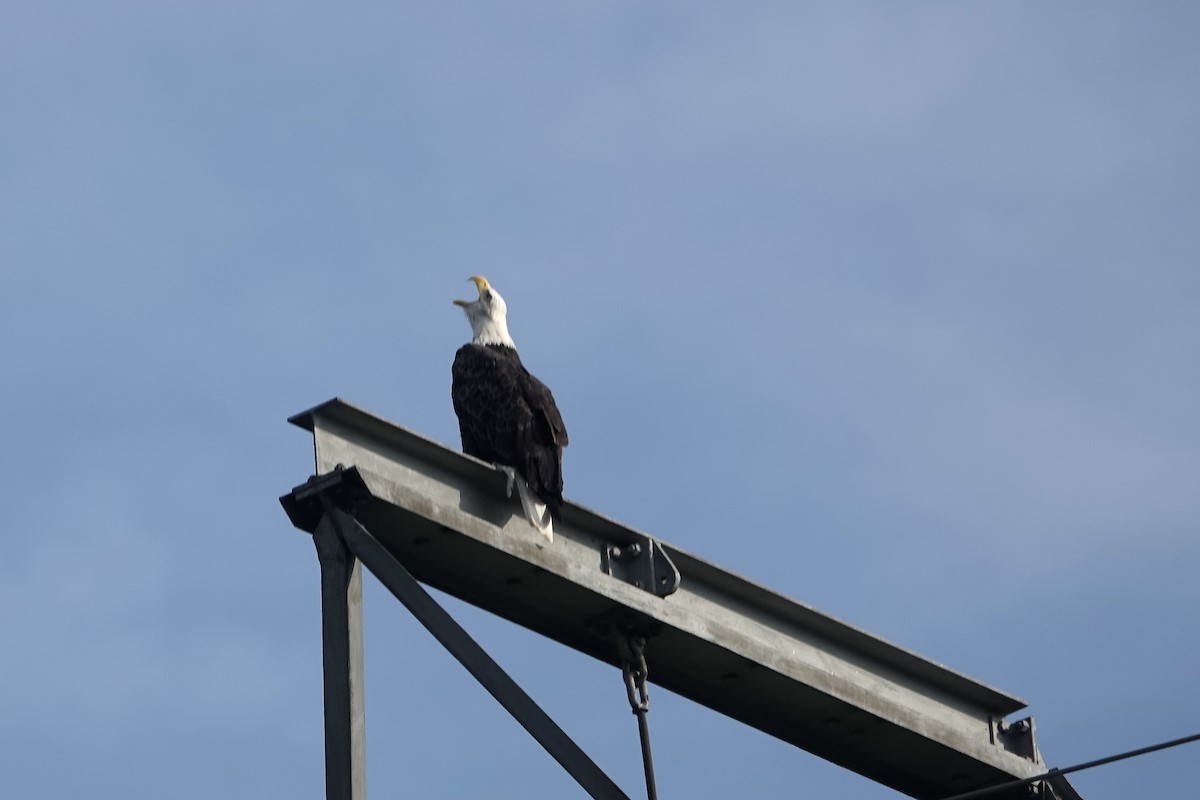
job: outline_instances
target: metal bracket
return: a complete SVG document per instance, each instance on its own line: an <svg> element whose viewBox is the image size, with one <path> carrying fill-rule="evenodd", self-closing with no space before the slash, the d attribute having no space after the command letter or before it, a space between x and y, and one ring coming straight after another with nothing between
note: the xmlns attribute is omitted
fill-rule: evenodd
<svg viewBox="0 0 1200 800"><path fill-rule="evenodd" d="M1011 752L1024 758L1038 762L1038 751L1036 745L1034 723L1033 717L1026 717L1010 724L998 719L996 726L996 737L1005 748Z"/></svg>
<svg viewBox="0 0 1200 800"><path fill-rule="evenodd" d="M601 550L601 568L606 574L661 597L666 597L678 590L682 576L660 543L648 537L623 545L606 544Z"/></svg>
<svg viewBox="0 0 1200 800"><path fill-rule="evenodd" d="M294 488L290 493L279 498L281 504L294 526L312 534L326 512L329 502L352 513L359 501L371 495L357 467L347 468L339 464L328 473L312 476L303 484Z"/></svg>

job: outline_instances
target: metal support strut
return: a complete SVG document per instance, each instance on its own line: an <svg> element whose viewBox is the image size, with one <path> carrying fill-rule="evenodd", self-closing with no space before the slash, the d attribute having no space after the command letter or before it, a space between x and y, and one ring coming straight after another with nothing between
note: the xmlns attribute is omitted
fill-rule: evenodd
<svg viewBox="0 0 1200 800"><path fill-rule="evenodd" d="M369 570L563 768L593 800L630 800L627 796L437 602L353 514L356 499L365 491L361 476L354 470L339 469L316 477L281 499L293 521L312 529L321 564L325 679L327 800L362 800L365 796L365 758L362 686L361 572L358 564Z"/></svg>
<svg viewBox="0 0 1200 800"><path fill-rule="evenodd" d="M649 704L647 684L648 672L644 651L647 641L645 637L640 635L633 635L627 638L627 650L622 646L622 673L631 710L637 717L647 791L648 800L657 800L657 796L652 757L647 718Z"/></svg>

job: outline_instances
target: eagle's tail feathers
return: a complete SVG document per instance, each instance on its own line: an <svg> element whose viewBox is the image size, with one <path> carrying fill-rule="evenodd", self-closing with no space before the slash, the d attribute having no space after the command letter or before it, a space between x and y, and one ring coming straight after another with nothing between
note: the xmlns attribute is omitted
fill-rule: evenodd
<svg viewBox="0 0 1200 800"><path fill-rule="evenodd" d="M553 539L553 521L548 507L538 499L529 488L526 482L518 477L516 483L522 506L525 516L529 523L552 543Z"/></svg>
<svg viewBox="0 0 1200 800"><path fill-rule="evenodd" d="M512 498L514 484L518 492L525 518L537 530L551 542L553 542L553 522L551 513L548 507L536 497L525 481L516 472L514 468L505 465L495 464L495 468L506 476L506 496Z"/></svg>

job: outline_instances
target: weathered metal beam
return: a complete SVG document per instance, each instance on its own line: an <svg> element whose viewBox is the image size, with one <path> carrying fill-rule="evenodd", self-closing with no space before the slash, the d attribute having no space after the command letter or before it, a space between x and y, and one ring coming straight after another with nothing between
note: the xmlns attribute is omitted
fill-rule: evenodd
<svg viewBox="0 0 1200 800"><path fill-rule="evenodd" d="M654 633L645 653L652 682L913 797L933 800L1045 771L1029 725L1005 725L1005 718L1025 707L1022 701L954 672L571 502L565 504L552 545L525 522L516 499L504 496L504 478L490 466L338 400L333 400L290 419L313 433L318 474L351 465L363 479L362 496L354 500L355 517L421 581L610 664L620 664L613 633L633 629ZM613 550L651 542L663 555L652 572L614 569ZM320 516L296 501L287 510L296 525L310 531ZM673 584L672 569L681 577L673 594L638 585L646 575Z"/></svg>

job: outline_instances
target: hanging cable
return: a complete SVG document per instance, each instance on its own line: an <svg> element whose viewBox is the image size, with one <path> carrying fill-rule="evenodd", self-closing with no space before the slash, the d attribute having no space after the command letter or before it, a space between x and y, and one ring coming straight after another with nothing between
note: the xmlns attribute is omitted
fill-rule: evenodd
<svg viewBox="0 0 1200 800"><path fill-rule="evenodd" d="M648 670L644 655L644 651L647 640L644 636L635 635L628 638L628 655L622 650L622 673L630 705L633 713L637 716L648 800L657 800L656 789L647 718L649 704L647 684Z"/></svg>
<svg viewBox="0 0 1200 800"><path fill-rule="evenodd" d="M1054 768L1045 773L1028 778L1012 781L952 796L944 800L972 800L1010 789L1016 788L1060 775L1076 772L1193 742L1200 740L1200 734L1195 734L1184 737L1064 768Z"/></svg>

